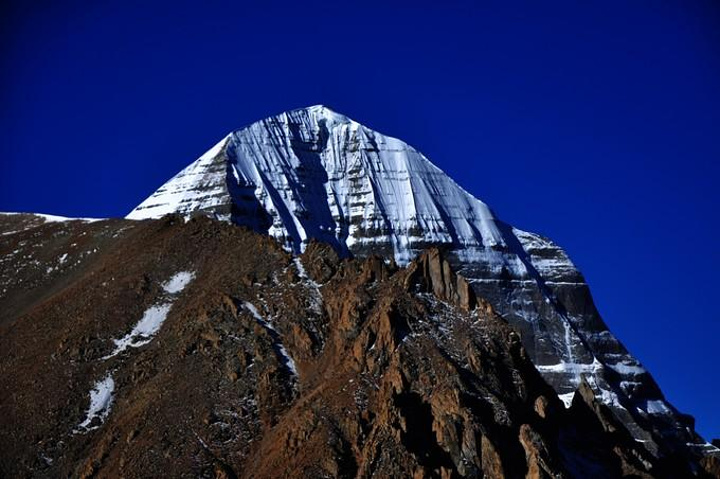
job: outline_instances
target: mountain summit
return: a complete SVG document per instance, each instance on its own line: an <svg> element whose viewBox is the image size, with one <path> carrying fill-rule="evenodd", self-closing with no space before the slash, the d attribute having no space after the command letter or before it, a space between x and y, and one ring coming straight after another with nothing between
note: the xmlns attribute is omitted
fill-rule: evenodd
<svg viewBox="0 0 720 479"><path fill-rule="evenodd" d="M330 243L343 253L381 253L404 265L428 244L447 244L470 251L482 251L498 245L505 246L503 237L488 207L465 191L415 149L400 140L383 135L323 106L314 106L280 114L231 133L211 149L169 181L128 215L129 219L155 218L168 213L194 214L199 212L266 232L297 253L303 251L309 240L314 239Z"/></svg>
<svg viewBox="0 0 720 479"><path fill-rule="evenodd" d="M586 281L561 248L540 235L519 230L497 219L488 206L468 193L412 146L370 129L326 107L320 105L284 112L234 131L158 189L126 216L134 220L157 218L170 213L207 216L245 226L273 237L294 254L304 251L311 239L331 244L341 255L364 257L377 254L404 266L430 245L443 249L451 266L467 279L477 294L487 300L518 332L534 364L568 407L577 388L585 384L616 415L652 455L661 456L689 446L700 451L720 453L694 433L692 418L679 413L666 401L652 377L607 328L595 308Z"/></svg>

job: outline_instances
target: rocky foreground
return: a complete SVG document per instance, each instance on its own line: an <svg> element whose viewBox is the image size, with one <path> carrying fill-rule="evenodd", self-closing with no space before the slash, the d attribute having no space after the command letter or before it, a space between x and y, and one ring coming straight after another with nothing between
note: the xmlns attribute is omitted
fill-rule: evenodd
<svg viewBox="0 0 720 479"><path fill-rule="evenodd" d="M720 463L710 455L700 460L678 455L659 459L649 454L583 381L567 409L529 360L518 334L451 269L438 250L430 249L403 269L376 257L361 260L339 259L332 247L312 242L301 257L293 257L269 237L210 219L172 216L150 221L45 222L32 215L3 216L0 235L0 477L505 477L720 477Z"/></svg>

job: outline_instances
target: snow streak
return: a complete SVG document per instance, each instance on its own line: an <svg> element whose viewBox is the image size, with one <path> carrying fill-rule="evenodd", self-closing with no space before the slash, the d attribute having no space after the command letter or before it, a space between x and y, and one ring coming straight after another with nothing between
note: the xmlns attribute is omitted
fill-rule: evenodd
<svg viewBox="0 0 720 479"><path fill-rule="evenodd" d="M150 342L160 329L166 318L177 296L194 278L194 273L186 271L180 271L163 284L163 289L169 297L162 302L152 306L145 311L141 319L134 327L131 332L119 339L113 340L116 346L114 350L103 359L108 359L117 355L130 347L140 347Z"/></svg>

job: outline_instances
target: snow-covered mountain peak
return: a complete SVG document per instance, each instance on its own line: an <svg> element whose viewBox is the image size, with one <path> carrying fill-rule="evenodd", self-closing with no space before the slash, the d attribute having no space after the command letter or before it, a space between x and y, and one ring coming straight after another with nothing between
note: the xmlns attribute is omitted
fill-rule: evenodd
<svg viewBox="0 0 720 479"><path fill-rule="evenodd" d="M445 251L449 263L468 280L477 294L486 299L519 332L524 345L538 369L562 397L569 400L584 379L601 401L614 410L634 436L655 455L660 449L654 438L661 432L680 444L697 441L685 419L666 402L651 376L608 330L595 309L585 280L562 249L544 237L517 229L496 219L486 204L470 195L414 148L398 139L374 131L320 104L282 113L234 131L158 189L127 216L131 219L155 218L171 213L208 216L246 226L273 237L289 250L299 253L312 238L333 245L339 252L361 256L376 254L405 265L428 246L438 246Z"/></svg>
<svg viewBox="0 0 720 479"><path fill-rule="evenodd" d="M336 111L325 105L318 104L296 110L296 111L300 111L304 110L318 118L326 120L335 123L350 123L359 124L346 116Z"/></svg>
<svg viewBox="0 0 720 479"><path fill-rule="evenodd" d="M301 126L310 127L314 129L326 129L331 130L340 127L344 127L354 131L361 129L372 131L349 117L330 108L324 105L320 104L286 111L239 129L234 132L236 134L248 129L262 125L267 126L275 124L284 125L286 128L286 135L290 138L297 132L296 127Z"/></svg>
<svg viewBox="0 0 720 479"><path fill-rule="evenodd" d="M187 214L201 213L248 226L271 235L294 251L300 252L311 238L329 242L344 252L370 249L392 256L400 263L407 263L419 250L430 244L451 244L467 247L482 248L506 244L488 207L465 191L413 147L398 139L383 135L321 105L280 113L235 131L168 182L127 216L132 219L153 218L172 212Z"/></svg>

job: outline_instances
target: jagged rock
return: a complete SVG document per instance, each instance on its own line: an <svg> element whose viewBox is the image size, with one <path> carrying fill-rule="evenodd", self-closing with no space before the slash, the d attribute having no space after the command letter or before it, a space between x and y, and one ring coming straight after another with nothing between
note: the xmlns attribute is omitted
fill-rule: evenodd
<svg viewBox="0 0 720 479"><path fill-rule="evenodd" d="M340 260L337 251L327 244L322 243L315 241L311 241L305 251L303 264L304 264L308 274L313 280L321 284L326 282L336 273Z"/></svg>
<svg viewBox="0 0 720 479"><path fill-rule="evenodd" d="M489 439L484 434L481 439L482 469L483 475L489 479L501 479L506 477L500 457L495 447Z"/></svg>
<svg viewBox="0 0 720 479"><path fill-rule="evenodd" d="M467 311L473 309L477 302L474 292L465 279L454 273L448 261L443 258L439 250L434 247L425 252L415 261L410 264L405 286L409 288L413 285L420 284L421 290L434 293L439 299L453 303Z"/></svg>
<svg viewBox="0 0 720 479"><path fill-rule="evenodd" d="M530 479L551 478L555 475L553 469L548 464L550 454L545 445L541 436L528 424L523 424L520 428L519 440L524 449L527 463L527 472L525 478Z"/></svg>
<svg viewBox="0 0 720 479"><path fill-rule="evenodd" d="M710 477L716 478L720 477L720 458L713 456L709 455L701 459L700 464L706 474ZM716 448L718 446L715 444Z"/></svg>
<svg viewBox="0 0 720 479"><path fill-rule="evenodd" d="M225 464L220 461L216 461L214 465L214 475L215 479L236 479L237 477L233 470Z"/></svg>
<svg viewBox="0 0 720 479"><path fill-rule="evenodd" d="M544 419L548 417L548 413L549 403L548 399L544 396L538 396L535 401L534 408L535 412L542 418Z"/></svg>

